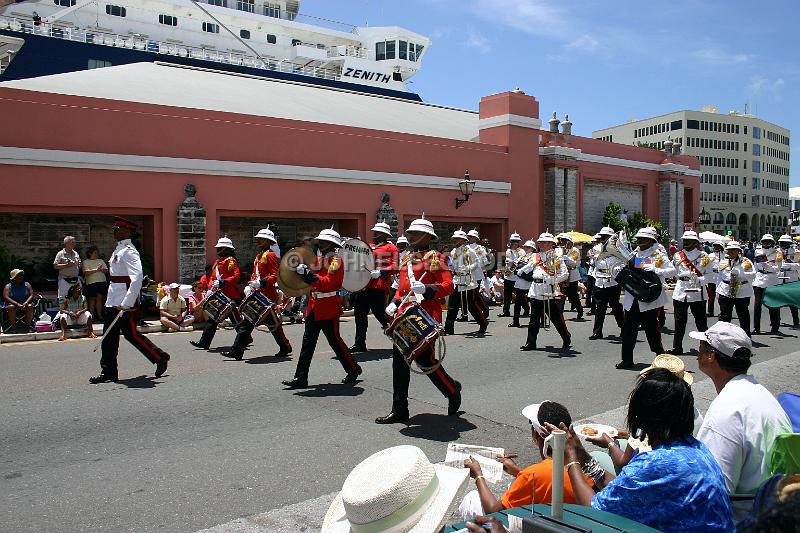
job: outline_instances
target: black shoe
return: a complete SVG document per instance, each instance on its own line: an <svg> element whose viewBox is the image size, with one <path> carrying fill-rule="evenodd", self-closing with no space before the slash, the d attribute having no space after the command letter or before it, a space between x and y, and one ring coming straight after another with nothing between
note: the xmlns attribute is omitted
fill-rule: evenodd
<svg viewBox="0 0 800 533"><path fill-rule="evenodd" d="M242 360L243 356L243 353L239 353L232 350L230 351L224 351L220 354L224 357L228 357L237 360Z"/></svg>
<svg viewBox="0 0 800 533"><path fill-rule="evenodd" d="M522 351L533 351L537 350L536 344L531 344L527 343L519 348Z"/></svg>
<svg viewBox="0 0 800 533"><path fill-rule="evenodd" d="M110 382L114 382L118 381L118 376L112 376L105 374L101 373L100 375L91 377L89 379L89 384L96 384Z"/></svg>
<svg viewBox="0 0 800 533"><path fill-rule="evenodd" d="M348 373L345 378L342 379L341 383L344 384L350 384L355 383L358 379L362 372L363 371L359 368L357 371Z"/></svg>
<svg viewBox="0 0 800 533"><path fill-rule="evenodd" d="M469 320L469 318L467 317L460 317L456 319L456 322L468 322Z"/></svg>
<svg viewBox="0 0 800 533"><path fill-rule="evenodd" d="M571 348L571 336L563 340L562 346L562 350L567 350Z"/></svg>
<svg viewBox="0 0 800 533"><path fill-rule="evenodd" d="M284 349L281 349L280 351L275 354L274 353L274 357L290 357L292 352Z"/></svg>
<svg viewBox="0 0 800 533"><path fill-rule="evenodd" d="M760 329L755 329L752 331L752 335L761 335L761 333Z"/></svg>
<svg viewBox="0 0 800 533"><path fill-rule="evenodd" d="M584 319L584 314L581 310L581 312L579 312L576 318L576 320L580 321Z"/></svg>
<svg viewBox="0 0 800 533"><path fill-rule="evenodd" d="M366 352L368 351L365 345L354 345L349 348L350 353L361 353Z"/></svg>
<svg viewBox="0 0 800 533"><path fill-rule="evenodd" d="M203 345L203 344L198 341L190 341L190 344L199 349L207 350L210 349L210 346Z"/></svg>
<svg viewBox="0 0 800 533"><path fill-rule="evenodd" d="M156 365L155 377L158 378L162 376L166 372L170 355L164 354L161 359Z"/></svg>
<svg viewBox="0 0 800 533"><path fill-rule="evenodd" d="M507 327L512 328L516 328L523 327L517 322L513 322L509 324L508 323Z"/></svg>
<svg viewBox="0 0 800 533"><path fill-rule="evenodd" d="M444 335L455 335L454 330L454 328L450 327L451 328L445 327L444 331Z"/></svg>
<svg viewBox="0 0 800 533"><path fill-rule="evenodd" d="M407 410L402 412L393 410L387 415L382 417L375 418L375 423L380 424L409 423L409 414Z"/></svg>
<svg viewBox="0 0 800 533"><path fill-rule="evenodd" d="M679 356L685 355L685 354L682 348L674 348L672 349L667 351L666 353L670 355Z"/></svg>
<svg viewBox="0 0 800 533"><path fill-rule="evenodd" d="M504 312L501 313L496 316L501 317L507 317L511 316L511 314Z"/></svg>
<svg viewBox="0 0 800 533"><path fill-rule="evenodd" d="M523 312L521 316L523 318L528 318L530 314L528 313L530 312Z"/></svg>
<svg viewBox="0 0 800 533"><path fill-rule="evenodd" d="M595 311L591 310L587 312L588 317L589 316L592 316L596 314Z"/></svg>
<svg viewBox="0 0 800 533"><path fill-rule="evenodd" d="M461 404L462 400L461 393L462 386L459 382L455 382L456 389L456 393L448 399L448 415L451 416L458 414Z"/></svg>
<svg viewBox="0 0 800 533"><path fill-rule="evenodd" d="M589 340L597 340L602 339L604 338L603 334L599 334L593 333L589 338Z"/></svg>
<svg viewBox="0 0 800 533"><path fill-rule="evenodd" d="M248 345L253 344L254 340L252 336L253 335L249 336L246 345Z"/></svg>
<svg viewBox="0 0 800 533"><path fill-rule="evenodd" d="M483 324L485 325L480 326L479 330L472 335L475 337L481 337L485 336L486 332L487 332L488 324Z"/></svg>
<svg viewBox="0 0 800 533"><path fill-rule="evenodd" d="M800 329L800 323L796 323L791 326L792 329Z"/></svg>
<svg viewBox="0 0 800 533"><path fill-rule="evenodd" d="M779 335L780 333L779 328L777 327L772 327L770 333L774 335Z"/></svg>
<svg viewBox="0 0 800 533"><path fill-rule="evenodd" d="M636 367L633 363L621 362L620 362L615 365L616 370L617 369L632 369Z"/></svg>
<svg viewBox="0 0 800 533"><path fill-rule="evenodd" d="M303 388L308 388L308 383L306 379L294 378L291 380L285 380L280 383L285 386L290 390L298 389Z"/></svg>

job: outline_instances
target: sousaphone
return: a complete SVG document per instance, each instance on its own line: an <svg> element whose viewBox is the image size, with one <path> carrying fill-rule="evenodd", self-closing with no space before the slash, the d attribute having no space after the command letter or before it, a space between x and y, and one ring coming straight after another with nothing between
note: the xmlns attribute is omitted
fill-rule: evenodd
<svg viewBox="0 0 800 533"><path fill-rule="evenodd" d="M296 271L296 267L302 264L313 266L316 260L316 256L311 250L304 246L300 246L291 249L284 253L281 259L278 271L278 286L285 295L291 297L295 297L304 295L310 293L310 286Z"/></svg>

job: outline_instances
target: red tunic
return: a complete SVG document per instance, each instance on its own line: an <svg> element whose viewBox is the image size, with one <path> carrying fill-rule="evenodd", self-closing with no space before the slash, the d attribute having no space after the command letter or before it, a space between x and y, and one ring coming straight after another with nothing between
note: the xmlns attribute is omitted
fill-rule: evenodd
<svg viewBox="0 0 800 533"><path fill-rule="evenodd" d="M279 261L276 254L270 250L266 250L258 253L255 257L250 281L264 280L265 285L259 291L273 302L277 302L279 297L275 284L277 280Z"/></svg>
<svg viewBox="0 0 800 533"><path fill-rule="evenodd" d="M306 311L307 318L313 311L315 320L324 320L338 318L342 313L342 300L338 293L342 286L344 270L340 259L334 255L327 258L317 258L312 269L319 279L311 284L312 291L309 297L309 301Z"/></svg>
<svg viewBox="0 0 800 533"><path fill-rule="evenodd" d="M370 246L373 250L375 258L375 269L382 270L388 270L391 272L387 275L376 279L371 279L366 289L377 289L388 292L391 287L393 274L397 272L397 268L399 251L395 245L389 242L376 245L370 242Z"/></svg>
<svg viewBox="0 0 800 533"><path fill-rule="evenodd" d="M437 285L437 290L433 298L422 300L421 306L436 320L441 323L442 319L442 313L440 299L449 296L454 290L451 272L448 268L445 256L437 252L429 250L422 252L413 252L407 255L399 268L399 276L398 287L395 299L403 300L411 290L411 285L408 275L407 261L411 260L413 273L416 280L426 285ZM405 309L416 301L414 296L410 296L406 302L397 312L399 316Z"/></svg>
<svg viewBox="0 0 800 533"><path fill-rule="evenodd" d="M240 296L240 292L238 286L240 279L240 271L237 259L231 256L221 259L217 259L212 266L211 275L211 280L219 279L224 282L222 288L223 293L234 300L238 300Z"/></svg>

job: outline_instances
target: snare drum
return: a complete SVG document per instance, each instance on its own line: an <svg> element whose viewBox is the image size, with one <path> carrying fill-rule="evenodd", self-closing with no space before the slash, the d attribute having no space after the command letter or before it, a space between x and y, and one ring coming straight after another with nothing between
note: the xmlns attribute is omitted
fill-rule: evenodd
<svg viewBox="0 0 800 533"><path fill-rule="evenodd" d="M441 332L441 325L434 319L420 306L412 305L403 312L403 314L394 319L385 331L392 340L394 345L401 353L409 364L415 361L420 354L429 348L433 347Z"/></svg>
<svg viewBox="0 0 800 533"><path fill-rule="evenodd" d="M255 327L269 321L268 327L277 325L277 316L275 312L275 304L261 292L255 291L244 300L239 308L239 312L243 319L248 321Z"/></svg>
<svg viewBox="0 0 800 533"><path fill-rule="evenodd" d="M206 315L208 315L213 322L218 323L224 321L234 308L234 301L220 290L214 292L208 297L203 305L203 309Z"/></svg>

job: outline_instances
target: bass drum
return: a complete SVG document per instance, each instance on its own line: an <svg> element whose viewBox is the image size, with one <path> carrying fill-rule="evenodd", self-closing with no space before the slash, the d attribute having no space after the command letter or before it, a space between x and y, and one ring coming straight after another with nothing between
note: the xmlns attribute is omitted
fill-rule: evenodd
<svg viewBox="0 0 800 533"><path fill-rule="evenodd" d="M658 299L661 294L663 289L661 280L655 272L647 271L627 265L619 272L615 279L619 285L620 285L636 299L646 303L651 303Z"/></svg>
<svg viewBox="0 0 800 533"><path fill-rule="evenodd" d="M338 253L344 267L343 289L352 293L363 290L369 283L371 279L371 271L375 269L375 263L374 252L368 244L360 239L352 238L344 241Z"/></svg>

